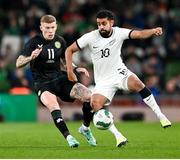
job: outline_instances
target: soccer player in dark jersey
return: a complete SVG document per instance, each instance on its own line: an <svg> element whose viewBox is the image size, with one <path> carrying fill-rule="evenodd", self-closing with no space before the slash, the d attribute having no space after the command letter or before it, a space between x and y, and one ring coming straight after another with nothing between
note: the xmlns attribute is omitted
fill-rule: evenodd
<svg viewBox="0 0 180 160"><path fill-rule="evenodd" d="M67 77L67 73L63 71L60 66L61 62L65 62L65 57L66 43L64 39L60 36L56 34L57 27L56 18L51 15L44 15L40 21L40 29L42 33L29 40L25 45L18 58L17 57L16 66L18 68L23 67L30 62L30 66L34 82L34 87L35 91L38 95L39 99L43 105L47 107L51 113L53 119L56 126L65 138L67 141L70 147L78 147L79 143L70 133L62 117L60 106L58 102L58 98L64 101L68 102L72 102L76 99L82 100L83 104L83 124L84 128L78 131L84 135L91 146L96 146L96 141L91 132L89 126L93 115L91 112L91 107L89 102L91 95L91 91L83 85L81 83L69 81ZM76 71L84 73L87 76L89 76L88 71L84 68L79 68L75 67Z"/></svg>

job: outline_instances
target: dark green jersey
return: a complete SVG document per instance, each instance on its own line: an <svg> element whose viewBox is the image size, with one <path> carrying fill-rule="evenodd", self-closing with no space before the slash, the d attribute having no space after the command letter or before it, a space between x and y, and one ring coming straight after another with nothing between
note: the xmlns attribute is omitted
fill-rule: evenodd
<svg viewBox="0 0 180 160"><path fill-rule="evenodd" d="M50 81L55 78L56 78L62 74L60 67L60 58L64 59L65 57L66 42L65 41L63 37L56 35L55 36L53 40L45 40L43 36L40 34L31 39L26 43L24 48L23 49L20 54L26 56L26 57L31 55L32 51L42 45L42 51L38 56L38 57L30 62L30 66L32 73L33 78L35 82L43 82Z"/></svg>

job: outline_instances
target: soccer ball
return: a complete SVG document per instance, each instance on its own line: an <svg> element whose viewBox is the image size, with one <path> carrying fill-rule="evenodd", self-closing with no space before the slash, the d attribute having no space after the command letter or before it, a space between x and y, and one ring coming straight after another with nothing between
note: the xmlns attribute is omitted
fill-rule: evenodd
<svg viewBox="0 0 180 160"><path fill-rule="evenodd" d="M104 130L108 129L113 123L113 116L111 112L105 109L100 109L99 111L95 112L94 116L93 117L93 122L96 128L97 127L99 129Z"/></svg>

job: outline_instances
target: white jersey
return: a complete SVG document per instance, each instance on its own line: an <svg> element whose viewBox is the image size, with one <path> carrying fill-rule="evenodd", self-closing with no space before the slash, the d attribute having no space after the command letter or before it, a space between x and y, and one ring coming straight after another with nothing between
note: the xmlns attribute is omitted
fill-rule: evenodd
<svg viewBox="0 0 180 160"><path fill-rule="evenodd" d="M123 62L122 63L121 52L121 48L124 40L129 38L129 34L131 30L123 28L115 27L113 27L113 32L111 36L107 38L102 37L97 29L84 35L77 40L77 44L81 49L85 48L90 52L93 64L94 70L94 78L96 83L113 77L117 75L118 75L122 68L126 68Z"/></svg>

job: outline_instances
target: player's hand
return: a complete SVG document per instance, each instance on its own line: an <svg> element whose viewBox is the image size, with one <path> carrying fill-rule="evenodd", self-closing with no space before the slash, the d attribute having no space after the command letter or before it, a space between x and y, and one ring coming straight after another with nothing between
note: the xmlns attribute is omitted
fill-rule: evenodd
<svg viewBox="0 0 180 160"><path fill-rule="evenodd" d="M42 47L38 48L36 48L31 54L31 56L32 60L36 58L37 56L38 58L38 56L42 50Z"/></svg>
<svg viewBox="0 0 180 160"><path fill-rule="evenodd" d="M68 72L68 80L73 82L77 82L78 81L77 76L73 73L75 72Z"/></svg>
<svg viewBox="0 0 180 160"><path fill-rule="evenodd" d="M163 32L161 27L158 27L153 29L155 35L158 36L162 35Z"/></svg>
<svg viewBox="0 0 180 160"><path fill-rule="evenodd" d="M88 78L89 76L89 71L88 73L87 69L79 67L75 69L77 70L76 71L79 73L84 73Z"/></svg>

